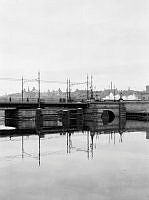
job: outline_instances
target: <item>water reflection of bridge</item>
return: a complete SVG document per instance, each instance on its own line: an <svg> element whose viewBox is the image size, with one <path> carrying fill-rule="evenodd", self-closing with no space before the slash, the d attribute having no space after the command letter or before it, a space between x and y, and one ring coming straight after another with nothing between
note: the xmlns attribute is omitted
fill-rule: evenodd
<svg viewBox="0 0 149 200"><path fill-rule="evenodd" d="M23 136L35 135L39 135L39 133L40 131L40 135L51 134L57 134L64 135L68 133L80 132L84 133L85 132L89 132L92 134L90 135L105 134L118 133L122 134L124 132L133 132L146 131L148 135L149 129L149 122L138 121L126 120L123 126L119 127L119 124L118 119L115 119L115 122L104 125L103 124L99 126L93 126L96 124L90 124L90 126L84 127L83 128L79 130L76 128L70 128L64 129L64 127L50 127L46 129L42 129L39 131L37 129L10 129L0 130L0 135L1 137L16 136L20 136L25 135ZM117 122L117 126L116 124Z"/></svg>
<svg viewBox="0 0 149 200"><path fill-rule="evenodd" d="M71 132L82 131L80 132L88 131L92 133L93 134L101 134L118 133L122 134L124 132L147 131L149 130L149 122L147 121L141 121L125 120L121 120L121 122L117 116L112 122L108 123L104 123L104 122L101 118L97 118L93 120L89 121L88 120L83 123L85 124L79 124L73 122L75 121L71 121L74 123L66 127L65 128L65 124L62 123L61 126L46 126L46 128L42 127L37 127L40 129L34 128L22 127L18 129L6 129L0 130L0 135L4 137L10 135L14 136L25 135L36 135L40 130L40 134L54 134L58 133L61 134L65 134L68 132L73 133Z"/></svg>
<svg viewBox="0 0 149 200"><path fill-rule="evenodd" d="M96 142L97 138L101 135L107 135L107 144L110 144L112 141L112 144L116 144L116 135L118 136L119 134L119 142L122 143L123 141L123 133L125 132L129 132L146 131L146 139L149 139L149 123L147 122L130 121L126 121L125 125L122 130L118 129L116 129L110 125L105 125L98 127L99 132L98 130L94 131L92 126L91 128L90 126L90 130L84 130L77 132L74 130L68 130L64 132L63 129L55 130L57 129L50 130L50 132L46 132L31 130L5 130L5 133L0 132L0 136L3 137L9 136L10 140L14 141L13 140L13 138L18 137L20 138L21 152L21 158L24 159L25 157L29 157L34 158L39 161L38 162L40 166L41 162L41 157L47 155L51 155L57 153L59 152L57 151L47 152L43 153L42 150L41 152L42 146L41 142L49 133L51 137L51 133L52 134L52 138L57 137L57 138L61 136L67 139L65 140L66 148L64 152L68 154L72 153L75 151L79 152L84 152L87 156L88 159L93 159L94 153L96 149ZM24 141L26 137L31 135L35 135L32 137L36 137L36 138L38 145L38 151L35 155L31 153L26 149ZM86 142L85 141L86 146L82 147L83 146L74 145L75 134L76 135L80 135L80 134L85 138ZM28 139L30 138L29 136Z"/></svg>

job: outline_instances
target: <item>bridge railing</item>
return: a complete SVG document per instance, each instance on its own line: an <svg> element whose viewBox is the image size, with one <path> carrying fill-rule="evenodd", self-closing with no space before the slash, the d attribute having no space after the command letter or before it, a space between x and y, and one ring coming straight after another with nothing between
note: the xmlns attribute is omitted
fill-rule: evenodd
<svg viewBox="0 0 149 200"><path fill-rule="evenodd" d="M44 98L44 97L40 99L41 104L42 103L67 103L67 99L66 101L66 98L51 98L53 97L46 98L48 97ZM0 103L22 103L22 98L18 97L19 98L15 97L0 97ZM26 97L28 98L23 98L23 103L38 103L38 101L39 103L38 98L32 98ZM89 102L85 99L79 99L75 98L77 99L71 99L71 101L68 101L70 103L87 103Z"/></svg>
<svg viewBox="0 0 149 200"><path fill-rule="evenodd" d="M0 98L0 103L22 103L22 98L17 98L10 97L6 98ZM46 99L41 98L40 101L42 103L58 103L59 101L59 99L46 98ZM23 101L23 103L38 103L39 102L38 98L24 98Z"/></svg>

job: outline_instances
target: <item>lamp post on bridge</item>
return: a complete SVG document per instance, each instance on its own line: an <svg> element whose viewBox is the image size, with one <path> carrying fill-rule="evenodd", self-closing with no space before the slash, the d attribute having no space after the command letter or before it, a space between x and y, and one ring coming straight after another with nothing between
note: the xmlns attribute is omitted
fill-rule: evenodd
<svg viewBox="0 0 149 200"><path fill-rule="evenodd" d="M67 103L71 101L71 86L70 79L68 80L67 78L67 84L66 95Z"/></svg>
<svg viewBox="0 0 149 200"><path fill-rule="evenodd" d="M89 98L93 99L94 98L93 89L93 78L91 74L91 86L90 87L91 97Z"/></svg>
<svg viewBox="0 0 149 200"><path fill-rule="evenodd" d="M40 72L38 72L38 78L37 79L29 80L24 80L23 76L22 75L21 84L22 82L21 87L22 85L21 90L21 100L23 104L24 98L24 83L30 81L37 81L38 83L38 107L40 107L41 100L40 97Z"/></svg>

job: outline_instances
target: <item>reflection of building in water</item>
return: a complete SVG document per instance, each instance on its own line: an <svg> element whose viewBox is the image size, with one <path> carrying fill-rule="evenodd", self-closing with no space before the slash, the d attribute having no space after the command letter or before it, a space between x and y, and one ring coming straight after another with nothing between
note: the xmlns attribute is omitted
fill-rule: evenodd
<svg viewBox="0 0 149 200"><path fill-rule="evenodd" d="M24 139L22 135L21 141L22 153L22 160L24 157Z"/></svg>
<svg viewBox="0 0 149 200"><path fill-rule="evenodd" d="M41 159L40 152L41 152L40 148L41 144L40 141L41 137L40 139L40 134L39 132L38 145L38 156L39 160L38 158L39 164L40 167Z"/></svg>
<svg viewBox="0 0 149 200"><path fill-rule="evenodd" d="M88 129L92 132L98 133L100 134L104 133L109 134L112 132L124 132L125 128L125 123L121 123L119 122L119 118L115 118L113 122L112 120L112 122L105 125L101 124L103 125L99 125L99 120L101 120L100 118L96 124L95 121L93 123L89 123L89 125Z"/></svg>
<svg viewBox="0 0 149 200"><path fill-rule="evenodd" d="M91 155L92 160L93 159L93 155L94 151L93 153L94 147L94 140L95 132L90 132L91 141L90 145Z"/></svg>
<svg viewBox="0 0 149 200"><path fill-rule="evenodd" d="M81 152L79 151L87 153L87 158L90 159L90 158L93 159L93 153L94 153L93 151L96 146L95 146L94 142L94 138L95 134L94 132L86 131L87 132L82 132L82 133L87 140L86 143L87 147L84 149L85 148L80 146L80 147L75 146L75 144L73 142L73 137L74 132L67 132L66 135L67 143L66 141L67 145L67 153L69 154L73 152L72 150L74 150L78 152ZM73 143L73 145L71 144Z"/></svg>
<svg viewBox="0 0 149 200"><path fill-rule="evenodd" d="M72 139L71 138L72 132L68 132L66 133L67 141L67 153L70 153L71 152L72 144Z"/></svg>
<svg viewBox="0 0 149 200"><path fill-rule="evenodd" d="M149 128L146 128L146 139L149 139Z"/></svg>

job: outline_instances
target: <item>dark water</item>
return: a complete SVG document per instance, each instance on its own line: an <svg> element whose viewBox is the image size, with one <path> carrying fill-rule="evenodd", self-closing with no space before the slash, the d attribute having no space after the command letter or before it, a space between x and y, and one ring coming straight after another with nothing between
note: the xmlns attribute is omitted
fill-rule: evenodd
<svg viewBox="0 0 149 200"><path fill-rule="evenodd" d="M91 200L114 200L112 199L121 200L141 200L139 199L148 200L149 198L149 153L148 126L147 122L134 122L126 122L126 131L122 133L113 133L113 130L104 132L100 130L100 134L87 131L81 132L75 132L70 134L60 135L59 133L55 134L38 135L5 137L0 137L0 199L5 200L14 200L18 199L25 200L71 200L76 200L80 199Z"/></svg>

